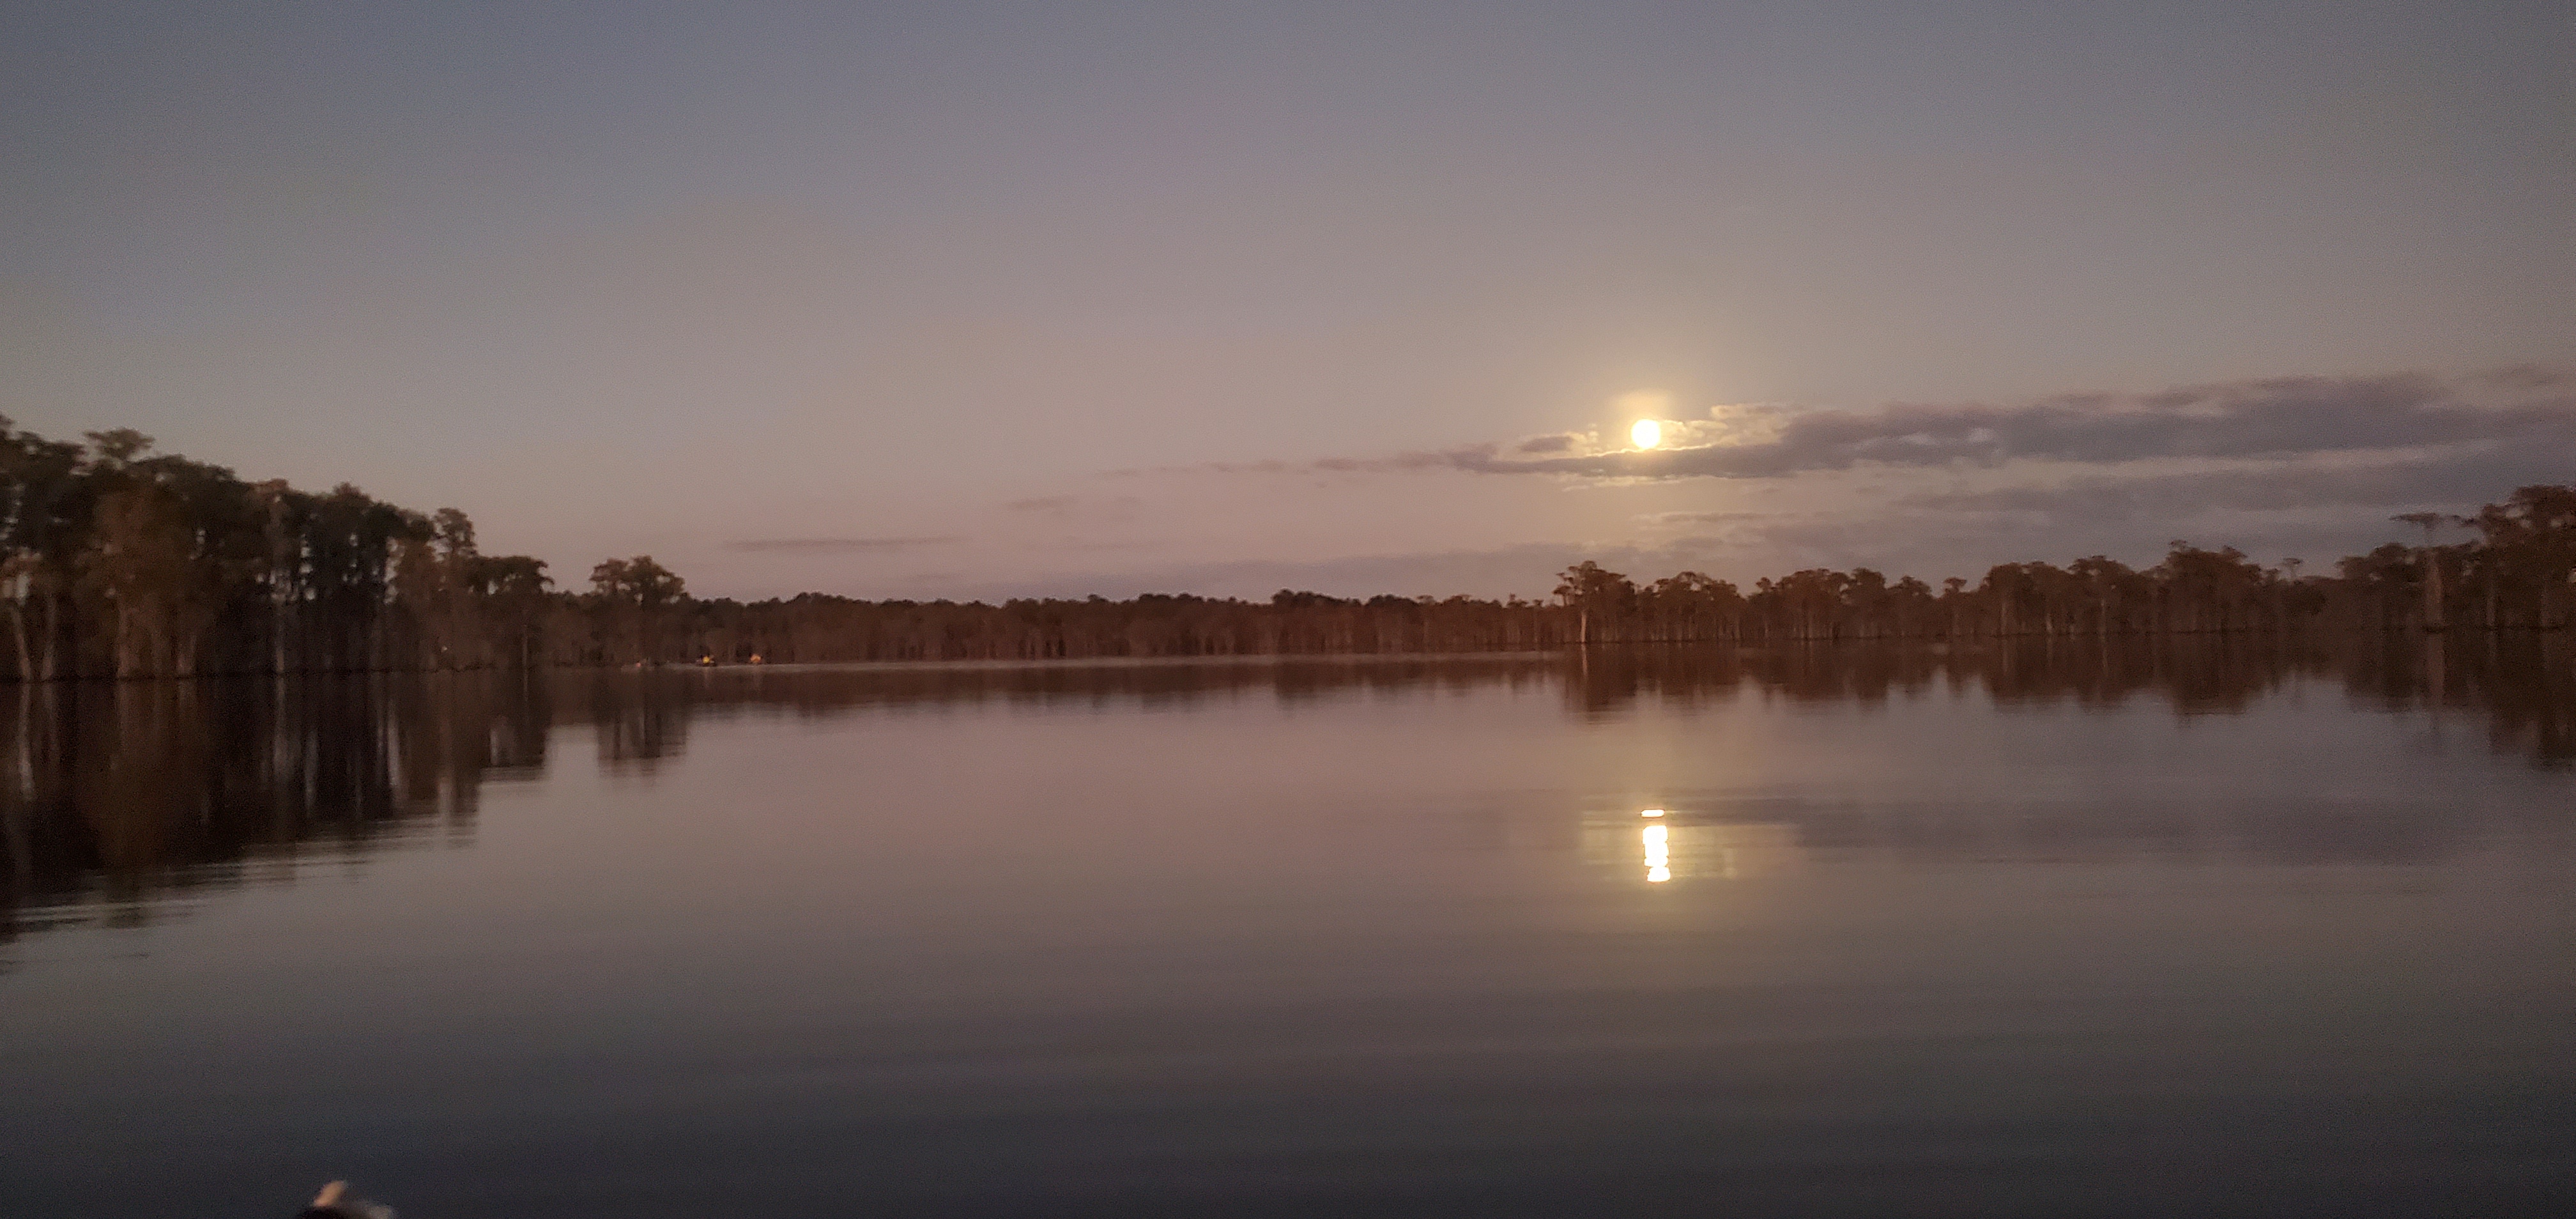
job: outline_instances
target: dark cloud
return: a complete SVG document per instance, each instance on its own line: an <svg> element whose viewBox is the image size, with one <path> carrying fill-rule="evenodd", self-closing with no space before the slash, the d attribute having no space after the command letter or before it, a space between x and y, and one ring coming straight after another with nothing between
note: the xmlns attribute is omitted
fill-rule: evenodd
<svg viewBox="0 0 2576 1219"><path fill-rule="evenodd" d="M941 537L822 538L786 538L741 540L724 543L727 550L758 552L822 553L837 552L894 552L955 543L960 538Z"/></svg>
<svg viewBox="0 0 2576 1219"><path fill-rule="evenodd" d="M2192 386L2145 394L2073 393L2013 404L1895 404L1867 411L1829 410L1769 413L1767 433L1736 444L1549 456L1525 442L1508 458L1492 443L1366 459L1338 458L1300 464L1268 462L1195 467L1212 472L1405 472L1438 470L1612 478L1771 478L1869 465L1921 468L2037 460L2092 464L2185 458L2289 458L2341 453L2394 452L2465 443L2576 445L2576 394L2567 375L2545 368L2520 368L2454 379L2414 373L2367 377L2286 377Z"/></svg>
<svg viewBox="0 0 2576 1219"><path fill-rule="evenodd" d="M1132 514L1142 501L1133 496L1100 497L1068 494L1011 500L1003 505L1006 511L1069 520L1077 518L1120 519Z"/></svg>
<svg viewBox="0 0 2576 1219"><path fill-rule="evenodd" d="M1897 501L1898 508L1930 511L2037 514L2062 524L2100 524L2142 520L2179 520L2214 512L2274 512L2325 509L2368 509L2382 516L2397 508L2462 507L2500 500L2517 486L2576 478L2576 443L2563 441L2519 446L2501 452L2449 451L2425 457L2357 467L2282 462L2269 467L2128 478L2086 477L2059 484L1965 492L1917 494Z"/></svg>
<svg viewBox="0 0 2576 1219"><path fill-rule="evenodd" d="M1774 437L1755 443L1527 463L1579 475L1769 477L1874 464L1900 466L1992 465L2017 458L2095 464L2178 458L2271 458L2410 449L2464 443L2576 438L2576 399L2544 387L2500 403L2481 401L2480 387L2416 374L2368 378L2287 378L2194 387L2136 396L2068 395L2018 405L1894 405L1868 412L1818 411L1784 416Z"/></svg>
<svg viewBox="0 0 2576 1219"><path fill-rule="evenodd" d="M1171 474L1288 474L1410 472L1508 468L1514 463L1497 463L1498 445L1480 444L1432 452L1409 452L1381 458L1328 458L1299 462L1268 460L1253 462L1218 462L1184 466L1164 466L1111 470L1102 477L1123 478Z"/></svg>
<svg viewBox="0 0 2576 1219"><path fill-rule="evenodd" d="M1547 454L1567 452L1575 447L1581 437L1574 433L1556 433L1528 438L1515 447L1514 451L1523 454Z"/></svg>
<svg viewBox="0 0 2576 1219"><path fill-rule="evenodd" d="M1741 511L1669 511L1642 515L1636 518L1640 523L1655 525L1701 524L1727 524L1776 519L1784 515L1780 513Z"/></svg>
<svg viewBox="0 0 2576 1219"><path fill-rule="evenodd" d="M1154 540L1091 540L1061 539L1050 541L1034 541L1024 544L1020 549L1051 554L1064 553L1149 551L1162 548L1166 543Z"/></svg>
<svg viewBox="0 0 2576 1219"><path fill-rule="evenodd" d="M1314 461L1301 468L1314 471L1340 473L1363 473L1387 471L1413 472L1453 469L1485 470L1507 468L1515 463L1497 460L1498 445L1478 444L1439 451L1420 451L1401 453L1391 457L1371 459L1330 458ZM1242 469L1264 469L1277 463L1263 462Z"/></svg>
<svg viewBox="0 0 2576 1219"><path fill-rule="evenodd" d="M2563 389L2576 382L2576 371L2542 365L2525 364L2492 370L2476 375L2473 379L2478 383L2504 390L2525 392Z"/></svg>

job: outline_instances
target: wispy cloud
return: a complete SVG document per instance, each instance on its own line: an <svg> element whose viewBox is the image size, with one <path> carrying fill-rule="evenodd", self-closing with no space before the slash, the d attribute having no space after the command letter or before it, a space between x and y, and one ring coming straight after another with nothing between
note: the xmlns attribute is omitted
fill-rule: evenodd
<svg viewBox="0 0 2576 1219"><path fill-rule="evenodd" d="M725 549L749 552L826 553L839 552L900 552L955 543L961 539L950 536L926 537L831 537L755 539L731 541L724 544Z"/></svg>
<svg viewBox="0 0 2576 1219"><path fill-rule="evenodd" d="M1733 524L1761 520L1776 520L1788 514L1772 512L1744 511L1669 511L1638 515L1635 519L1638 523L1655 526L1667 526L1691 524Z"/></svg>
<svg viewBox="0 0 2576 1219"><path fill-rule="evenodd" d="M1007 512L1063 517L1078 515L1111 516L1122 515L1139 506L1142 501L1132 496L1105 497L1060 494L1011 500L1002 505Z"/></svg>
<svg viewBox="0 0 2576 1219"><path fill-rule="evenodd" d="M2272 462L2259 467L2125 477L2085 476L2062 482L1964 492L1921 493L1895 501L1899 509L2037 515L2062 524L2103 524L2143 519L2176 520L2213 512L2277 512L2319 509L2385 509L2494 501L2518 485L2562 481L2576 465L2576 443L2521 444L2499 451L2459 447L2362 466L2311 461Z"/></svg>
<svg viewBox="0 0 2576 1219"><path fill-rule="evenodd" d="M2073 393L2014 403L1894 404L1870 410L1718 409L1710 420L1682 421L1671 434L1679 443L1648 451L1601 447L1587 434L1561 433L1505 444L1488 442L1380 457L1218 464L1182 469L1218 473L1397 473L1435 471L1554 475L1601 479L1774 478L1865 466L1902 467L1991 466L2022 459L2100 465L2161 459L2278 459L2341 453L2389 453L2463 444L2576 446L2576 378L2561 370L2525 367L2467 378L2408 373L2363 377L2296 376L2187 386L2149 394Z"/></svg>

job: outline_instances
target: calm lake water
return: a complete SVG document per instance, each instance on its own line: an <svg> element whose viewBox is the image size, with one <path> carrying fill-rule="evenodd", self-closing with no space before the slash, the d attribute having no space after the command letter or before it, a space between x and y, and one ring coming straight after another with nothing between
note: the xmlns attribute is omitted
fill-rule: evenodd
<svg viewBox="0 0 2576 1219"><path fill-rule="evenodd" d="M1936 651L1701 652L1018 668L793 669L0 688L8 883L0 917L0 1215L278 1216L336 1175L416 1219L464 1216L963 1214L2506 1215L2576 1212L2576 641L2470 640L2305 650L2250 643Z"/></svg>

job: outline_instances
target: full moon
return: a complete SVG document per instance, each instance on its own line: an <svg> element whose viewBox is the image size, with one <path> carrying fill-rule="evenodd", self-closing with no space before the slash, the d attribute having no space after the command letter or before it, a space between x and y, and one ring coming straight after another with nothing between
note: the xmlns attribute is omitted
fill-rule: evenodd
<svg viewBox="0 0 2576 1219"><path fill-rule="evenodd" d="M1660 424L1654 419L1640 419L1632 426L1631 436L1635 447L1642 450L1656 448L1662 440Z"/></svg>

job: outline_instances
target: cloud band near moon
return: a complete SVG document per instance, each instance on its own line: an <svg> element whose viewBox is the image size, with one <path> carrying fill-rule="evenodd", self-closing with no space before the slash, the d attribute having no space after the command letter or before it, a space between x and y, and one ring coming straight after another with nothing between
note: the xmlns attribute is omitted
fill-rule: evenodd
<svg viewBox="0 0 2576 1219"><path fill-rule="evenodd" d="M1584 451L1580 436L1568 433L1379 457L1213 464L1126 473L1419 473L1538 474L1600 479L1777 478L1870 465L1918 468L2048 461L2100 466L2159 459L2290 459L2335 454L2409 454L2468 444L2576 455L2576 375L2554 368L2523 367L2465 376L2406 373L2359 377L2290 376L2186 386L2150 393L2083 392L2010 403L1892 404L1873 409L1736 410L1731 434L1706 443Z"/></svg>
<svg viewBox="0 0 2576 1219"><path fill-rule="evenodd" d="M830 537L751 539L731 541L724 544L725 549L746 552L774 552L799 554L900 552L944 545L959 541L956 537L938 536L934 537Z"/></svg>

